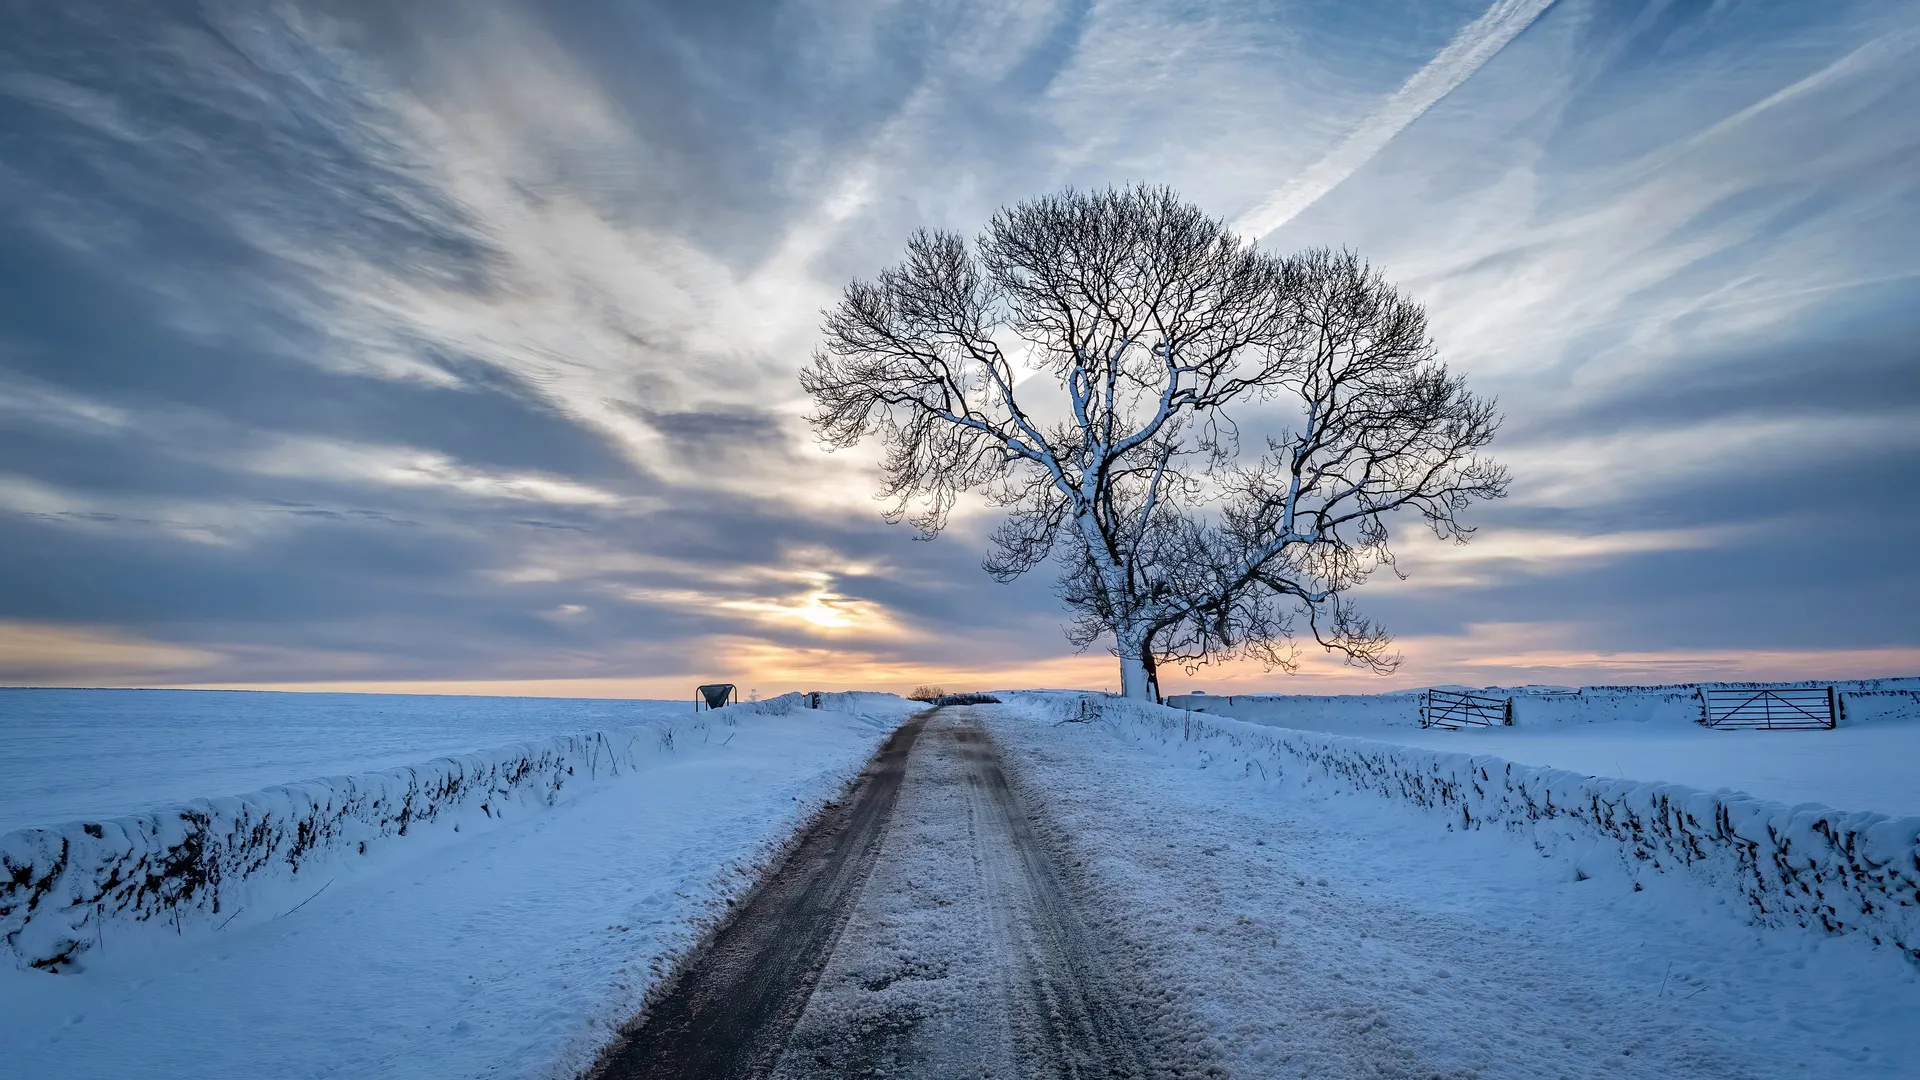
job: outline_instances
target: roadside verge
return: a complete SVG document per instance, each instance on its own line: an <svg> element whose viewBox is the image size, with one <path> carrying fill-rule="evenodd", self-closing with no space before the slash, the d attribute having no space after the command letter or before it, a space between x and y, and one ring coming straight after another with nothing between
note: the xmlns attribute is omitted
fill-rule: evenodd
<svg viewBox="0 0 1920 1080"><path fill-rule="evenodd" d="M1737 897L1753 922L1765 925L1795 925L1819 932L1854 935L1895 948L1920 963L1920 819L1810 805L1788 806L1730 791L1706 792L1678 785L1611 780L1480 756L1421 749L1357 738L1271 727L1116 699L1059 695L1018 695L1016 700L1060 721L1098 720L1137 742L1152 742L1190 757L1205 768L1222 768L1305 786L1329 786L1399 801L1448 818L1451 828L1497 827L1528 835L1543 852L1602 852L1630 876L1668 873L1699 881Z"/></svg>

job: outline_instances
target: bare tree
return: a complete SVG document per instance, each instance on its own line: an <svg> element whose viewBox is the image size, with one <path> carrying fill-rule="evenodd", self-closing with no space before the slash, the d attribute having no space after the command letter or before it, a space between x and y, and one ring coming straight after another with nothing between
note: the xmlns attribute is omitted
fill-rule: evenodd
<svg viewBox="0 0 1920 1080"><path fill-rule="evenodd" d="M1396 665L1386 632L1354 611L1345 594L1392 558L1386 516L1411 509L1444 539L1471 536L1457 516L1473 499L1504 495L1506 471L1480 454L1500 422L1491 400L1476 397L1436 359L1422 310L1350 253L1313 250L1284 259L1261 251L1164 187L1134 187L1096 192L1066 191L998 211L971 248L955 233L918 231L904 260L869 282L856 280L826 317L824 343L800 378L817 405L809 420L830 448L880 437L889 520L907 519L928 538L942 530L961 492L978 491L1006 509L985 568L1009 581L1053 555L1064 565L1058 592L1073 614L1068 637L1082 647L1111 634L1126 697L1154 698L1159 662L1199 663L1243 653L1289 669L1300 618L1320 644L1376 671ZM1262 455L1242 455L1238 420L1284 418Z"/></svg>

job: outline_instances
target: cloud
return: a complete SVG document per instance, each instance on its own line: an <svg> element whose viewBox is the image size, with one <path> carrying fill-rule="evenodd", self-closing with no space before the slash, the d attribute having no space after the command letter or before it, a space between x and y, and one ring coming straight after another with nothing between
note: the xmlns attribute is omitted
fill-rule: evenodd
<svg viewBox="0 0 1920 1080"><path fill-rule="evenodd" d="M1395 539L1396 562L1408 580L1395 591L1420 590L1456 591L1462 587L1510 581L1518 575L1557 576L1575 568L1587 568L1628 556L1662 552L1710 550L1725 545L1746 527L1738 526L1627 530L1589 534L1520 527L1510 524L1486 529L1469 544L1462 545L1435 539L1431 533L1415 529Z"/></svg>
<svg viewBox="0 0 1920 1080"><path fill-rule="evenodd" d="M441 490L483 500L540 503L554 506L638 509L635 500L563 477L529 472L502 472L479 469L461 463L444 454L407 446L357 444L344 441L306 437L278 439L244 460L244 469L264 476L310 479L368 485Z"/></svg>
<svg viewBox="0 0 1920 1080"><path fill-rule="evenodd" d="M1532 684L1575 686L1638 684L1685 684L1709 681L1875 678L1920 668L1920 646L1806 649L1722 648L1621 649L1595 643L1593 628L1558 622L1475 623L1443 636L1401 638L1397 643L1408 661L1386 678L1339 664L1316 653L1304 653L1301 673L1288 679L1287 693L1373 693L1434 685L1513 686ZM1221 693L1266 691L1274 685L1274 676L1251 663L1235 663L1204 668L1191 676L1176 675L1177 685Z"/></svg>
<svg viewBox="0 0 1920 1080"><path fill-rule="evenodd" d="M1477 19L1465 27L1453 40L1395 91L1336 147L1231 223L1234 230L1258 239L1280 228L1359 170L1391 140L1479 70L1546 11L1555 0L1498 0Z"/></svg>
<svg viewBox="0 0 1920 1080"><path fill-rule="evenodd" d="M1803 466L1815 469L1851 458L1911 455L1920 449L1920 433L1912 413L1859 417L1834 414L1797 416L1789 412L1766 417L1731 417L1690 424L1633 428L1605 434L1573 434L1555 439L1537 437L1520 446L1509 446L1504 454L1520 471L1521 497L1535 505L1582 507L1616 504L1631 498L1655 498L1737 472L1755 473Z"/></svg>
<svg viewBox="0 0 1920 1080"><path fill-rule="evenodd" d="M713 639L687 643L690 651L696 650L700 662L681 673L652 677L621 676L508 679L413 680L343 679L266 682L180 684L183 689L259 689L283 691L533 696L541 697L691 699L691 689L701 680L739 678L742 695L757 693L764 698L789 689L871 690L900 693L918 685L936 684L950 691L1045 687L1113 688L1110 658L1096 655L1076 655L968 664L937 660L907 659L840 648L782 649L755 639Z"/></svg>
<svg viewBox="0 0 1920 1080"><path fill-rule="evenodd" d="M89 682L104 685L118 685L129 679L151 678L158 674L207 669L221 660L214 652L90 628L6 621L0 623L0 680L12 684Z"/></svg>
<svg viewBox="0 0 1920 1080"><path fill-rule="evenodd" d="M1411 581L1376 580L1359 599L1405 633L1411 672L1513 650L1468 625L1531 626L1573 665L1580 651L1792 659L1796 647L1905 648L1920 587L1912 572L1864 558L1781 582L1780 564L1819 566L1823 544L1896 551L1920 538L1914 416L1916 130L1912 8L1871 0L1832 9L1569 3L1547 19L1538 0L1277 9L1250 4L762 5L713 18L703 6L482 3L452 15L431 5L373 18L337 6L209 4L193 20L152 4L49 10L0 42L7 153L0 176L0 547L0 618L207 653L204 682L655 686L751 670L764 690L811 680L1099 681L1111 658L1067 651L1044 570L1016 586L990 586L977 561L994 508L970 501L947 536L925 545L877 520L874 448L826 456L812 446L795 377L840 286L895 259L912 227L976 228L997 205L1069 184L1165 180L1211 209L1265 205L1275 242L1354 245L1427 305L1444 356L1510 414L1498 451L1519 479L1472 547L1405 543ZM1784 622L1756 614L1766 597L1805 608Z"/></svg>
<svg viewBox="0 0 1920 1080"><path fill-rule="evenodd" d="M1861 678L1914 669L1920 661L1920 647L1897 647L1795 651L1756 649L1595 649L1575 625L1535 624L1469 624L1464 635L1431 642L1407 642L1424 656L1421 669L1410 673L1416 681L1435 682L1450 676L1478 683L1530 681L1585 685L1643 682L1672 683L1776 677L1783 671L1804 672L1803 678Z"/></svg>
<svg viewBox="0 0 1920 1080"><path fill-rule="evenodd" d="M29 377L0 370L0 421L12 425L43 426L96 435L117 435L128 429L134 421L132 414L124 408L97 401Z"/></svg>

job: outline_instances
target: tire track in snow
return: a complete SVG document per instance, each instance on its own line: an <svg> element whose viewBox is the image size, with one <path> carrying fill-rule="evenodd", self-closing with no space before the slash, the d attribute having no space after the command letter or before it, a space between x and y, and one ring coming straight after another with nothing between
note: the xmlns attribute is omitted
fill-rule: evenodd
<svg viewBox="0 0 1920 1080"><path fill-rule="evenodd" d="M988 910L998 919L998 940L1012 946L1003 972L1009 981L1016 1055L1026 1066L1021 1075L1094 1076L1143 1076L1149 1054L1134 1019L1120 1006L1105 959L1074 910L1074 904L1008 783L997 751L983 730L969 726L951 731L961 755L966 761L970 813L985 835L978 849Z"/></svg>
<svg viewBox="0 0 1920 1080"><path fill-rule="evenodd" d="M763 1075L777 1058L845 922L853 900L871 869L905 775L908 757L927 720L923 713L891 735L862 774L852 795L831 806L811 824L791 853L748 895L731 921L717 931L627 1033L605 1052L591 1075L600 1080L709 1080Z"/></svg>
<svg viewBox="0 0 1920 1080"><path fill-rule="evenodd" d="M766 885L615 1055L601 1077L773 1077L778 1080L852 1076L1098 1079L1170 1076L1188 1072L1163 1062L1167 1044L1139 1022L1150 1011L1138 992L1114 976L1099 941L1079 912L1073 890L1004 772L997 749L968 709L951 707L934 714L902 759L896 799L874 829L859 881L840 882L831 911L759 900L778 891ZM720 948L734 938L766 949L792 936L819 935L820 928L790 922L797 919L831 923L834 929L805 978L769 972L746 950ZM817 827L797 849L796 859L816 846ZM853 800L855 816L870 794L865 789ZM707 1044L716 1040L740 1044L737 1050ZM785 865L769 881L790 876Z"/></svg>
<svg viewBox="0 0 1920 1080"><path fill-rule="evenodd" d="M775 1080L857 1076L1090 1078L1163 1076L1175 1072L1157 1063L1159 1044L1136 1020L1137 1013L1086 924L1051 852L1038 838L1023 802L1008 783L998 751L969 708L941 709L919 742L880 857L775 1073Z"/></svg>

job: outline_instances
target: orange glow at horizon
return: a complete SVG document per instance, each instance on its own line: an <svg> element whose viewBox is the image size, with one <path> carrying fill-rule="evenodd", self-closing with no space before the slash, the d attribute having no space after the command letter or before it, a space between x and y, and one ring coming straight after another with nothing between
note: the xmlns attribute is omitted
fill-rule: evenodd
<svg viewBox="0 0 1920 1080"><path fill-rule="evenodd" d="M867 647L790 646L743 635L684 641L682 654L712 658L703 668L627 676L575 670L506 678L382 678L357 664L367 658L275 654L277 663L302 665L320 677L304 679L208 679L219 663L249 654L243 647L179 647L134 636L21 624L0 624L0 685L127 687L688 700L698 682L730 681L765 698L794 690L856 689L903 693L923 684L956 691L1041 687L1110 690L1118 687L1115 660L1100 650L1012 662L937 663ZM1298 673L1272 672L1249 660L1208 666L1191 674L1174 667L1160 673L1164 693L1374 693L1447 683L1475 685L1684 683L1704 681L1870 678L1920 673L1920 649L1905 647L1802 651L1760 650L1597 652L1578 645L1576 627L1553 624L1470 624L1460 635L1409 637L1399 643L1406 662L1385 677L1342 665L1335 658L1303 649ZM660 672L660 665L636 659L635 668Z"/></svg>
<svg viewBox="0 0 1920 1080"><path fill-rule="evenodd" d="M1482 657L1464 663L1436 657L1423 664L1411 660L1394 674L1381 676L1318 658L1307 659L1296 674L1265 670L1251 661L1211 666L1191 675L1177 669L1162 672L1162 690L1167 695L1203 690L1213 693L1367 694L1454 683L1473 685L1561 684L1565 685L1678 684L1706 681L1887 678L1920 673L1920 650L1891 648L1844 651L1601 654L1551 651ZM1114 690L1118 680L1112 657L1104 655L1065 656L1026 664L989 668L935 667L914 662L867 659L833 662L825 651L804 650L784 659L767 656L740 675L713 676L765 697L796 690L869 690L904 694L924 684L952 691L1034 688ZM501 680L423 680L181 685L169 688L552 697L690 699L698 678L678 676Z"/></svg>

